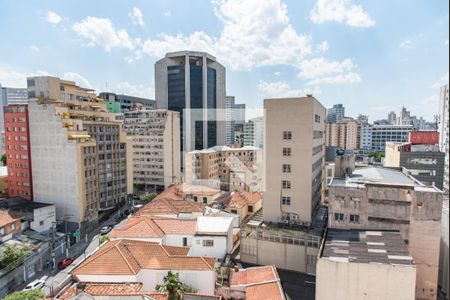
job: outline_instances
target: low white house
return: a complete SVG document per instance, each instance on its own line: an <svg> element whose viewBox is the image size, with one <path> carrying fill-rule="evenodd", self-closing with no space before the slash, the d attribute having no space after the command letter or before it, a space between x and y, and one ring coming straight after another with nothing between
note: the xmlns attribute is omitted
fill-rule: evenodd
<svg viewBox="0 0 450 300"><path fill-rule="evenodd" d="M170 271L178 273L181 281L189 285L195 289L201 294L214 294L216 278L216 274L214 266L214 258L210 257L198 257L188 256L189 248L185 247L179 247L165 246L150 242L123 239L109 242L104 245L81 263L71 272L79 282L106 282L110 283L129 282L138 282L142 283L142 291L154 291L156 286L163 283L164 276Z"/></svg>
<svg viewBox="0 0 450 300"><path fill-rule="evenodd" d="M191 248L190 254L198 256L208 255L209 256L213 256L220 261L226 256L224 255L231 253L233 246L233 217L207 217L198 217L197 220L196 231Z"/></svg>

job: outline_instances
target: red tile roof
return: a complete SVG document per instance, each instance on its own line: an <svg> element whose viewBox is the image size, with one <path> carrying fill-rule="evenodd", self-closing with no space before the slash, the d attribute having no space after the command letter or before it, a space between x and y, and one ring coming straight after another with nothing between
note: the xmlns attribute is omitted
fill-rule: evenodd
<svg viewBox="0 0 450 300"><path fill-rule="evenodd" d="M121 228L113 229L110 235L111 238L161 238L168 234L189 235L195 235L196 220L184 220L165 218L154 216L156 217L146 216L137 216L129 219L128 223Z"/></svg>
<svg viewBox="0 0 450 300"><path fill-rule="evenodd" d="M148 296L156 300L164 300L168 299L168 293L156 292L152 291L148 292L141 291L142 287L142 283L126 282L121 283L83 283L83 287L77 288L78 282L69 287L60 294L57 298L63 300L69 299L83 292L92 296Z"/></svg>
<svg viewBox="0 0 450 300"><path fill-rule="evenodd" d="M122 239L113 241L107 243L76 267L71 273L75 275L135 275L142 269L184 270L214 270L214 258L206 257L195 257L187 256L190 248L184 247L163 246L153 242L148 242Z"/></svg>
<svg viewBox="0 0 450 300"><path fill-rule="evenodd" d="M21 217L16 215L11 214L7 211L3 210L0 210L0 228L12 223L16 222L16 221L21 219Z"/></svg>
<svg viewBox="0 0 450 300"><path fill-rule="evenodd" d="M284 300L285 298L281 285L279 276L275 267L273 266L265 266L261 267L249 268L245 270L240 270L237 272L233 270L231 272L230 286L246 286L246 299L249 300L270 299L277 300Z"/></svg>
<svg viewBox="0 0 450 300"><path fill-rule="evenodd" d="M157 197L138 211L136 215L145 215L149 216L162 215L168 215L182 213L192 213L194 212L203 213L204 209L204 205L202 203L198 203L187 200L180 199L163 196L164 197Z"/></svg>
<svg viewBox="0 0 450 300"><path fill-rule="evenodd" d="M262 200L262 197L260 193L254 193L242 191L243 192L234 192L231 199L229 205L228 203L228 208L241 208L247 205L252 205Z"/></svg>

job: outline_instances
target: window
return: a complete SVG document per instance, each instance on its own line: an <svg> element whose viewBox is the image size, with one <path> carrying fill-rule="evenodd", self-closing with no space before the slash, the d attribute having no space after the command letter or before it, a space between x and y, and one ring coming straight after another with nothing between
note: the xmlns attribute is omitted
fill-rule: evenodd
<svg viewBox="0 0 450 300"><path fill-rule="evenodd" d="M291 173L291 165L289 164L283 164L282 167L282 172L285 173Z"/></svg>
<svg viewBox="0 0 450 300"><path fill-rule="evenodd" d="M41 226L43 226L44 225L44 221L40 221L39 224Z"/></svg>
<svg viewBox="0 0 450 300"><path fill-rule="evenodd" d="M187 237L183 237L183 246L186 247L187 245Z"/></svg>
<svg viewBox="0 0 450 300"><path fill-rule="evenodd" d="M282 204L285 205L290 205L291 203L291 197L289 196L282 196Z"/></svg>
<svg viewBox="0 0 450 300"><path fill-rule="evenodd" d="M291 156L291 148L283 148L282 153L283 156Z"/></svg>
<svg viewBox="0 0 450 300"><path fill-rule="evenodd" d="M11 230L15 230L16 229L16 225L14 224L15 223L11 224Z"/></svg>
<svg viewBox="0 0 450 300"><path fill-rule="evenodd" d="M307 263L308 265L312 265L312 266L316 265L316 256L314 255L307 255Z"/></svg>
<svg viewBox="0 0 450 300"><path fill-rule="evenodd" d="M199 201L198 200L197 196L195 196L193 197L195 202Z"/></svg>
<svg viewBox="0 0 450 300"><path fill-rule="evenodd" d="M291 182L287 180L283 180L282 183L282 188L286 189L290 189L291 187Z"/></svg>
<svg viewBox="0 0 450 300"><path fill-rule="evenodd" d="M253 212L253 206L248 206L248 211L249 213Z"/></svg>
<svg viewBox="0 0 450 300"><path fill-rule="evenodd" d="M0 228L0 235L4 235L4 228Z"/></svg>
<svg viewBox="0 0 450 300"><path fill-rule="evenodd" d="M321 118L320 117L319 115L315 114L315 121L316 123L320 123Z"/></svg>
<svg viewBox="0 0 450 300"><path fill-rule="evenodd" d="M342 213L335 213L334 216L335 221L343 221L344 219L344 214Z"/></svg>
<svg viewBox="0 0 450 300"><path fill-rule="evenodd" d="M237 210L233 209L231 211L232 214L237 214Z"/></svg>
<svg viewBox="0 0 450 300"><path fill-rule="evenodd" d="M292 132L290 131L283 131L283 140L291 140L292 138Z"/></svg>
<svg viewBox="0 0 450 300"><path fill-rule="evenodd" d="M350 214L350 222L353 223L359 223L359 215L354 215Z"/></svg>
<svg viewBox="0 0 450 300"><path fill-rule="evenodd" d="M203 240L203 247L213 247L214 245L214 240Z"/></svg>
<svg viewBox="0 0 450 300"><path fill-rule="evenodd" d="M207 197L203 197L203 203L206 204L207 202Z"/></svg>

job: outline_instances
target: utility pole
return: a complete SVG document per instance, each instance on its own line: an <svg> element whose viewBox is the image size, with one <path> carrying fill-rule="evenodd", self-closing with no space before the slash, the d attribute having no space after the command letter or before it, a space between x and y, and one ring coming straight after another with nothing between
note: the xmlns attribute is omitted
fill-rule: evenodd
<svg viewBox="0 0 450 300"><path fill-rule="evenodd" d="M56 227L56 223L54 220L52 223L52 245L51 249L52 249L51 253L52 261L52 266L54 270L56 266L55 249L55 241Z"/></svg>

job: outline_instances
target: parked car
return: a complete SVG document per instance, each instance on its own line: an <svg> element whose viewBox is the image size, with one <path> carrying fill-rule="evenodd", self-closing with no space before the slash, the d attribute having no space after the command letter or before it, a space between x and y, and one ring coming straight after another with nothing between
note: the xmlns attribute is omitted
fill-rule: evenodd
<svg viewBox="0 0 450 300"><path fill-rule="evenodd" d="M58 262L58 269L63 269L70 265L75 259L73 257L70 257L62 259Z"/></svg>
<svg viewBox="0 0 450 300"><path fill-rule="evenodd" d="M101 235L103 235L107 234L111 231L113 227L109 225L107 226L102 227L100 231Z"/></svg>
<svg viewBox="0 0 450 300"><path fill-rule="evenodd" d="M47 281L48 276L44 276L39 279L37 279L28 284L23 290L24 291L26 291L36 289L40 289L44 287L45 283L46 279Z"/></svg>

